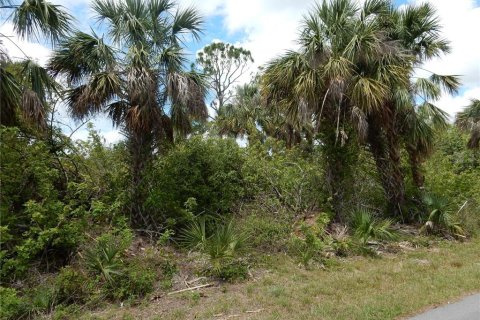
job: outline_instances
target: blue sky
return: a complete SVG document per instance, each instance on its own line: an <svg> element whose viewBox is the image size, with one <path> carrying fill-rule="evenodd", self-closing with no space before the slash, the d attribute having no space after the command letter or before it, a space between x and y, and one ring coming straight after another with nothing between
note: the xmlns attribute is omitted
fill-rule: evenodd
<svg viewBox="0 0 480 320"><path fill-rule="evenodd" d="M300 19L314 4L313 0L177 0L183 6L196 6L205 18L204 33L199 43L189 42L187 50L193 60L196 51L215 40L220 40L245 47L252 52L255 62L250 71L255 71L257 67L280 54L285 50L294 48ZM435 6L444 28L444 35L451 41L452 53L448 56L428 62L424 67L432 71L443 74L462 74L463 85L458 96L445 95L435 104L453 115L469 102L469 98L480 98L480 42L475 39L477 30L480 30L480 0L427 0ZM94 25L93 14L89 8L89 0L49 0L55 3L63 5L77 18L77 27L86 31ZM44 45L15 40L23 50L43 64L48 58L51 49ZM94 122L95 126L105 137L107 141L113 142L121 138L108 119L97 117ZM0 13L0 33L12 34L11 25L3 22ZM395 4L400 6L406 3L420 3L426 0L396 0ZM63 110L60 115L63 121L75 126ZM14 47L6 45L12 56L22 55ZM82 129L77 131L74 137L83 139L86 135L86 131Z"/></svg>

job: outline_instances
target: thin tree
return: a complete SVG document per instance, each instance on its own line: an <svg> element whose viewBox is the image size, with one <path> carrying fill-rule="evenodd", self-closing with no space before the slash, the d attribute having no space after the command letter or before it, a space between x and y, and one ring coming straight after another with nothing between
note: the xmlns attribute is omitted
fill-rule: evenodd
<svg viewBox="0 0 480 320"><path fill-rule="evenodd" d="M197 55L196 61L208 78L210 89L215 93L215 98L211 105L212 109L218 114L220 110L225 104L229 103L233 96L232 87L248 69L249 65L253 60L251 52L241 47L236 47L232 44L220 42L215 42L204 47Z"/></svg>

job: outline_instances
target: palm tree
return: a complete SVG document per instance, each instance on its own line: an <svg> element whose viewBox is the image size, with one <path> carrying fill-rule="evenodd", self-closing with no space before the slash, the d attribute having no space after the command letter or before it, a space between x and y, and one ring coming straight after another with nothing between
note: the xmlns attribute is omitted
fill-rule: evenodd
<svg viewBox="0 0 480 320"><path fill-rule="evenodd" d="M455 123L457 127L466 132L470 133L470 136L467 145L468 148L473 150L474 160L474 166L478 166L478 155L480 148L480 99L472 99L470 104L464 108L464 110L458 113L457 112Z"/></svg>
<svg viewBox="0 0 480 320"><path fill-rule="evenodd" d="M69 110L74 118L81 119L102 112L107 113L115 125L122 128L126 132L131 156L132 193L132 205L131 209L133 222L147 226L155 222L142 214L142 209L144 194L140 190L142 183L142 173L155 152L161 152L167 142L186 135L191 129L192 121L204 121L208 115L204 100L205 88L203 78L193 71L188 72L183 69L186 58L182 49L185 39L190 36L197 40L201 31L202 19L194 8L180 9L173 0L126 0L122 1L104 0L94 0L91 6L96 13L98 21L106 27L106 38L78 31L62 42L48 65L55 76L63 76L71 88L66 93Z"/></svg>
<svg viewBox="0 0 480 320"><path fill-rule="evenodd" d="M443 128L447 125L447 114L434 105L431 101L439 100L443 89L453 95L458 89L460 84L458 76L448 75L441 75L430 72L430 76L426 78L414 78L416 71L428 60L449 52L450 48L447 40L441 37L441 29L439 21L433 8L430 4L422 4L418 6L407 6L404 10L392 12L391 18L390 37L401 43L406 53L411 56L404 68L410 69L410 84L405 88L393 88L392 102L387 105L393 107L386 115L390 117L380 119L382 132L375 131L371 136L373 140L380 135L386 136L386 143L384 147L389 160L389 169L385 171L380 170L383 182L388 194L393 195L390 199L390 208L395 212L401 213L404 200L404 189L400 161L401 143L403 139L409 157L413 180L417 187L422 188L424 179L421 170L421 164L433 149L433 141L435 130ZM374 154L377 160L384 155ZM373 146L375 141L370 141ZM371 126L372 130L377 127Z"/></svg>
<svg viewBox="0 0 480 320"><path fill-rule="evenodd" d="M310 14L304 18L303 29L299 42L301 47L300 52L290 52L270 63L265 70L263 86L263 92L270 103L282 105L287 111L289 118L294 123L298 121L312 121L327 161L327 180L330 184L336 220L343 220L348 178L351 172L351 164L355 159L354 146L356 141L364 142L367 138L368 128L368 117L373 114L381 114L388 111L383 107L391 97L389 88L404 86L408 81L408 69L404 68L406 58L397 44L386 37L384 30L384 20L392 11L388 1L368 1L360 8L354 1L344 0L319 3Z"/></svg>
<svg viewBox="0 0 480 320"><path fill-rule="evenodd" d="M58 93L59 86L45 69L25 54L24 60L12 61L8 53L2 46L3 43L10 42L17 46L7 35L0 34L0 103L1 107L0 124L9 126L18 125L23 122L35 125L39 128L46 128L45 117L51 97ZM0 7L3 12L11 11L7 19L12 21L15 33L22 39L37 40L44 38L49 39L53 46L69 32L72 18L62 7L43 0L26 0L18 4L14 4L7 0L0 0Z"/></svg>

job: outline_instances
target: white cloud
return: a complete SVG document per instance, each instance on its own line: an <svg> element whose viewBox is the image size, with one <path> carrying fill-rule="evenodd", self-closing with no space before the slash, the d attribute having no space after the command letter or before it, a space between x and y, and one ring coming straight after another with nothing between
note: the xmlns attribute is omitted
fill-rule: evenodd
<svg viewBox="0 0 480 320"><path fill-rule="evenodd" d="M460 111L462 111L464 107L470 104L470 100L474 98L480 98L480 86L467 90L458 96L445 95L434 104L450 114L451 120L454 120L455 114Z"/></svg>
<svg viewBox="0 0 480 320"><path fill-rule="evenodd" d="M14 34L13 24L9 22L6 22L0 25L0 34L2 34L3 45L11 59L16 60L25 59L27 54L27 57L31 58L41 65L45 65L51 54L52 50L40 44L22 40ZM3 36L7 37L9 39L5 39Z"/></svg>

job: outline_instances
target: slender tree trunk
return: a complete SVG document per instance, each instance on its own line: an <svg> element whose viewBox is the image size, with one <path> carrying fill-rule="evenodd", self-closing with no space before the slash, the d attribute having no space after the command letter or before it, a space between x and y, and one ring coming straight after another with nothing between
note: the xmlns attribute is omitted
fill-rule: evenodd
<svg viewBox="0 0 480 320"><path fill-rule="evenodd" d="M399 137L391 132L385 136L383 130L379 127L374 119L370 119L368 133L368 140L371 151L375 161L376 165L387 200L389 213L396 217L402 217L402 209L405 203L405 192L403 176L401 171L400 146Z"/></svg>
<svg viewBox="0 0 480 320"><path fill-rule="evenodd" d="M412 177L414 184L419 190L423 188L425 179L421 167L421 161L419 156L414 148L408 147L407 146L407 150L409 157L409 162L410 164Z"/></svg>
<svg viewBox="0 0 480 320"><path fill-rule="evenodd" d="M131 161L131 195L129 207L130 207L131 222L135 225L143 227L147 229L155 226L155 221L144 211L144 204L147 197L146 191L144 187L144 182L145 170L152 160L152 153L153 137L150 133L136 132L133 131L129 133L129 150Z"/></svg>
<svg viewBox="0 0 480 320"><path fill-rule="evenodd" d="M335 215L333 221L339 223L346 223L348 211L348 206L350 202L352 193L352 167L355 161L355 150L352 150L352 144L349 138L343 146L336 142L335 128L329 128L323 127L327 130L323 137L324 146L323 151L326 163L326 179L330 192L332 203L332 208Z"/></svg>

